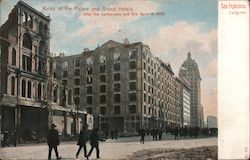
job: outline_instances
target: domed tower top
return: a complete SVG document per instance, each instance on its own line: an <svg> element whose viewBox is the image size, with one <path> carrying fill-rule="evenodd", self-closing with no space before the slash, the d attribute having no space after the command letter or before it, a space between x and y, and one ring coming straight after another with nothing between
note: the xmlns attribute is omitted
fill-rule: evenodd
<svg viewBox="0 0 250 160"><path fill-rule="evenodd" d="M188 60L191 60L191 54L189 50L187 57Z"/></svg>
<svg viewBox="0 0 250 160"><path fill-rule="evenodd" d="M200 79L201 79L198 66L196 62L196 61L191 58L191 53L189 52L188 51L187 58L183 63L181 66L180 70L179 71L179 77L185 77L187 78L190 77L188 78L192 77L196 77Z"/></svg>

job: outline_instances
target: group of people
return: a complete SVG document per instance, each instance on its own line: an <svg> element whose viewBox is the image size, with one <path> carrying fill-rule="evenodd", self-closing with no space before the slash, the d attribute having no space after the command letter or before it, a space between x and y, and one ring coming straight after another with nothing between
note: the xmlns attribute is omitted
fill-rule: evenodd
<svg viewBox="0 0 250 160"><path fill-rule="evenodd" d="M191 127L174 127L176 128L172 128L166 129L166 132L170 132L171 134L175 136L175 139L178 139L178 137L185 137L185 139L188 135L191 139L192 137L197 138L199 136L217 136L217 129L215 128L207 128Z"/></svg>
<svg viewBox="0 0 250 160"><path fill-rule="evenodd" d="M144 144L145 138L146 133L147 135L151 134L153 138L153 140L161 140L162 138L163 130L161 129L154 128L149 130L149 129L146 130L143 128L139 130L139 134L141 138L140 141L140 143Z"/></svg>
<svg viewBox="0 0 250 160"><path fill-rule="evenodd" d="M171 133L171 135L174 135L175 140L178 140L182 136L186 138L188 136L196 138L199 136L217 136L217 129L215 128L207 128L189 127L173 127L169 128L166 128L166 133ZM140 143L144 144L146 134L147 135L152 135L152 139L155 140L160 140L162 139L163 131L165 131L161 128L157 128L147 129L146 130L143 128L138 131L140 132L138 132L141 138L140 139Z"/></svg>
<svg viewBox="0 0 250 160"><path fill-rule="evenodd" d="M86 126L83 126L80 132L77 144L79 146L78 150L76 154L76 157L77 159L83 147L84 151L84 155L86 159L87 158L90 157L93 150L94 149L96 149L96 157L99 158L100 158L99 141L105 141L105 140L100 138L98 134L98 128L94 128L91 132L90 137L89 135L90 144L91 148L87 154L87 150L86 143L88 140L88 135ZM56 128L56 125L52 123L51 128L48 133L47 142L49 149L48 159L51 159L51 155L52 149L54 149L57 159L61 159L60 155L59 157L57 146L59 145L59 138L58 131L54 128Z"/></svg>

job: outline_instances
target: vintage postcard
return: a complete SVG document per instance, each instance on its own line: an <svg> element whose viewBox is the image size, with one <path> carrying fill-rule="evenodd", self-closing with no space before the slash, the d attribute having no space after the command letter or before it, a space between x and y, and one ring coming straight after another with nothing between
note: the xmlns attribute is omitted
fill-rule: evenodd
<svg viewBox="0 0 250 160"><path fill-rule="evenodd" d="M240 18L246 32L240 33L237 37L246 33L247 38L241 44L249 43L249 8L249 1L185 0L74 0L0 0L0 129L1 137L0 159L143 159L201 159L248 158L249 152L249 139L245 139L249 132L249 123L245 123L242 135L238 141L233 132L228 132L228 123L239 124L229 121L232 114L225 111L229 103L225 99L232 98L223 95L232 95L233 90L224 90L229 86L233 76L229 76L223 64L228 64L228 61L223 61L226 56L224 42L232 38L226 31L229 23L228 17L232 16L236 21ZM248 114L239 116L241 112L250 113L246 106L250 100L241 95L239 99L243 104L240 112L233 111L244 121L249 121ZM240 79L240 83L248 86L237 88L249 97L249 78ZM248 65L248 61L240 62L249 59L243 48L242 53L244 59L235 59L235 63ZM239 142L238 150L226 145L230 144L227 135L236 140L230 142ZM224 83L223 77L227 78L231 77L228 83ZM239 73L236 66L232 71ZM244 73L248 75L249 66ZM231 156L233 150L238 152ZM220 106L218 110L218 97Z"/></svg>

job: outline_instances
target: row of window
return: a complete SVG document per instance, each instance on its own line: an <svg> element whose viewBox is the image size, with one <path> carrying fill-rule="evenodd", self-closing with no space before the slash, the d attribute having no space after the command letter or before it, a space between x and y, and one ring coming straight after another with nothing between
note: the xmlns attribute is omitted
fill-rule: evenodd
<svg viewBox="0 0 250 160"><path fill-rule="evenodd" d="M121 84L119 83L115 83L114 86L114 92L120 92L121 90ZM130 82L129 85L129 89L130 91L135 90L136 90L136 82ZM106 93L106 85L100 85L100 93ZM92 94L93 92L93 87L91 86L87 86L87 94ZM74 95L80 95L80 88L78 87L74 89ZM63 81L63 85L64 83L66 81Z"/></svg>
<svg viewBox="0 0 250 160"><path fill-rule="evenodd" d="M133 59L132 60L136 59L136 52L138 51L134 50L130 50L129 53L129 59ZM114 53L113 57L114 61L119 61L120 59L120 53ZM92 57L88 57L87 59L86 57L86 61L87 65L93 65L93 59ZM101 55L100 58L100 63L102 63L102 64L106 63L106 57L105 55Z"/></svg>
<svg viewBox="0 0 250 160"><path fill-rule="evenodd" d="M46 74L46 59L40 57L37 59L36 55L34 58L35 63L35 67L36 71L38 68L38 73L41 74ZM22 69L26 71L32 71L32 54L28 55L22 55ZM27 49L32 50L32 42L30 37L26 32L23 36L23 47ZM11 64L14 66L18 65L17 64L17 56L15 48L12 49L11 58ZM39 46L38 54L46 54L47 51L45 43L42 41L40 41ZM38 60L38 64L37 65L37 60ZM36 50L35 52L37 52Z"/></svg>
<svg viewBox="0 0 250 160"><path fill-rule="evenodd" d="M119 81L121 80L121 76L120 73L114 73L113 78L114 76L114 81ZM129 72L129 79L132 80L136 80L136 72ZM92 84L93 82L93 78L92 76L88 76L86 80L87 82L87 84ZM105 84L106 80L106 75L100 75L100 82L104 82ZM80 78L75 78L74 81L74 85L80 85ZM66 77L67 75L67 71L63 71L63 76ZM67 81L65 80L63 80L64 85L67 85Z"/></svg>
<svg viewBox="0 0 250 160"><path fill-rule="evenodd" d="M115 63L114 66L114 71L120 71L120 63ZM105 73L106 71L106 66L104 65L100 65L100 73ZM130 64L130 69L136 69L136 63L135 61L131 61ZM92 75L93 74L93 70L92 67L88 67L87 69L87 73L88 75ZM75 69L74 74L76 76L80 76L80 69ZM68 75L68 72L69 71L65 70L63 72L63 76L65 79Z"/></svg>
<svg viewBox="0 0 250 160"><path fill-rule="evenodd" d="M54 87L53 92L53 102L56 103L57 103L59 99L59 104L63 106L65 106L67 102L68 105L72 105L72 90L68 90L68 99L67 99L68 101L66 102L66 90L61 88L60 91L60 93L58 87ZM60 95L60 99L59 97Z"/></svg>
<svg viewBox="0 0 250 160"><path fill-rule="evenodd" d="M136 112L136 105L129 105L129 106L128 110L129 114L135 114ZM121 114L121 106L114 106L113 111L114 115L118 115ZM107 113L107 107L101 106L100 109L100 114L102 115L106 115ZM93 112L92 107L88 107L87 110L90 114L91 113Z"/></svg>
<svg viewBox="0 0 250 160"><path fill-rule="evenodd" d="M121 101L121 94L114 94L113 99L115 104L116 103L120 103ZM137 100L136 95L136 93L130 93L129 96L129 101L131 102L135 102ZM106 95L101 95L100 98L100 103L106 103L107 97ZM91 105L92 103L93 105L93 96L87 96L87 104Z"/></svg>
<svg viewBox="0 0 250 160"><path fill-rule="evenodd" d="M148 109L148 111L144 105L144 114L146 114L152 116L156 116L161 118L166 118L167 117L167 113L165 113L165 117L164 116L164 112L160 111L159 110L157 115L157 110L149 107Z"/></svg>
<svg viewBox="0 0 250 160"><path fill-rule="evenodd" d="M33 16L29 15L25 12L24 13L23 11L22 16L23 20L22 18L23 25L28 27L32 29L33 29L34 25L34 20ZM48 28L47 24L42 23L44 22L39 22L39 27L39 29L38 27L40 33L46 33L48 32ZM38 25L38 22L36 22L37 23Z"/></svg>
<svg viewBox="0 0 250 160"><path fill-rule="evenodd" d="M21 82L21 97L33 98L32 97L32 85L31 81L27 80L24 80L24 78ZM15 95L16 93L16 79L15 77L11 77L11 95ZM39 83L37 87L37 97L40 101L41 99L42 91L42 87L40 83Z"/></svg>
<svg viewBox="0 0 250 160"><path fill-rule="evenodd" d="M121 90L121 84L119 83L115 83L114 86L114 92L120 92ZM129 85L129 90L136 90L136 82L130 82ZM100 85L100 93L106 93L106 85ZM92 94L93 92L93 87L91 86L87 86L87 94ZM79 92L80 88L75 88L75 95L79 95Z"/></svg>
<svg viewBox="0 0 250 160"><path fill-rule="evenodd" d="M136 59L136 50L132 50L130 51L129 52L129 59ZM76 68L80 67L81 61L82 60L77 59L75 60L73 60L74 67ZM106 57L103 55L101 55L100 58L100 62L103 66L106 62ZM86 62L88 65L92 65L93 63L93 59L92 57L88 57L87 59L86 57ZM115 53L114 56L114 60L116 61L120 60L120 53ZM63 62L62 67L63 69L68 68L68 61L64 61L66 62ZM135 66L136 62L131 61L130 65L133 69Z"/></svg>

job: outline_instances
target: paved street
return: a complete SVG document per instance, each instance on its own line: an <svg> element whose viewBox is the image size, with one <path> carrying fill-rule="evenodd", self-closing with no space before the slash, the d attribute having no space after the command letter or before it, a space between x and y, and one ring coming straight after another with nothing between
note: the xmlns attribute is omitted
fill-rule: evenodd
<svg viewBox="0 0 250 160"><path fill-rule="evenodd" d="M138 142L140 137L121 138L117 140L111 140L109 139L105 142L100 142L100 155L102 159L122 159L127 157L135 152L145 149L151 149L162 148L166 149L171 148L189 148L205 146L217 146L217 138L204 138L190 139L172 140L173 137L169 135L163 135L165 140L159 141L152 141L151 136L147 136L145 144L141 144ZM15 147L0 148L0 158L3 159L47 159L48 150L47 146L44 142L43 144L30 145ZM59 147L59 154L65 159L75 159L75 155L78 148L75 142L63 142ZM79 159L83 159L83 150L80 154ZM95 149L90 158L95 158ZM51 158L55 158L54 151ZM88 143L87 148L89 151L90 147Z"/></svg>

